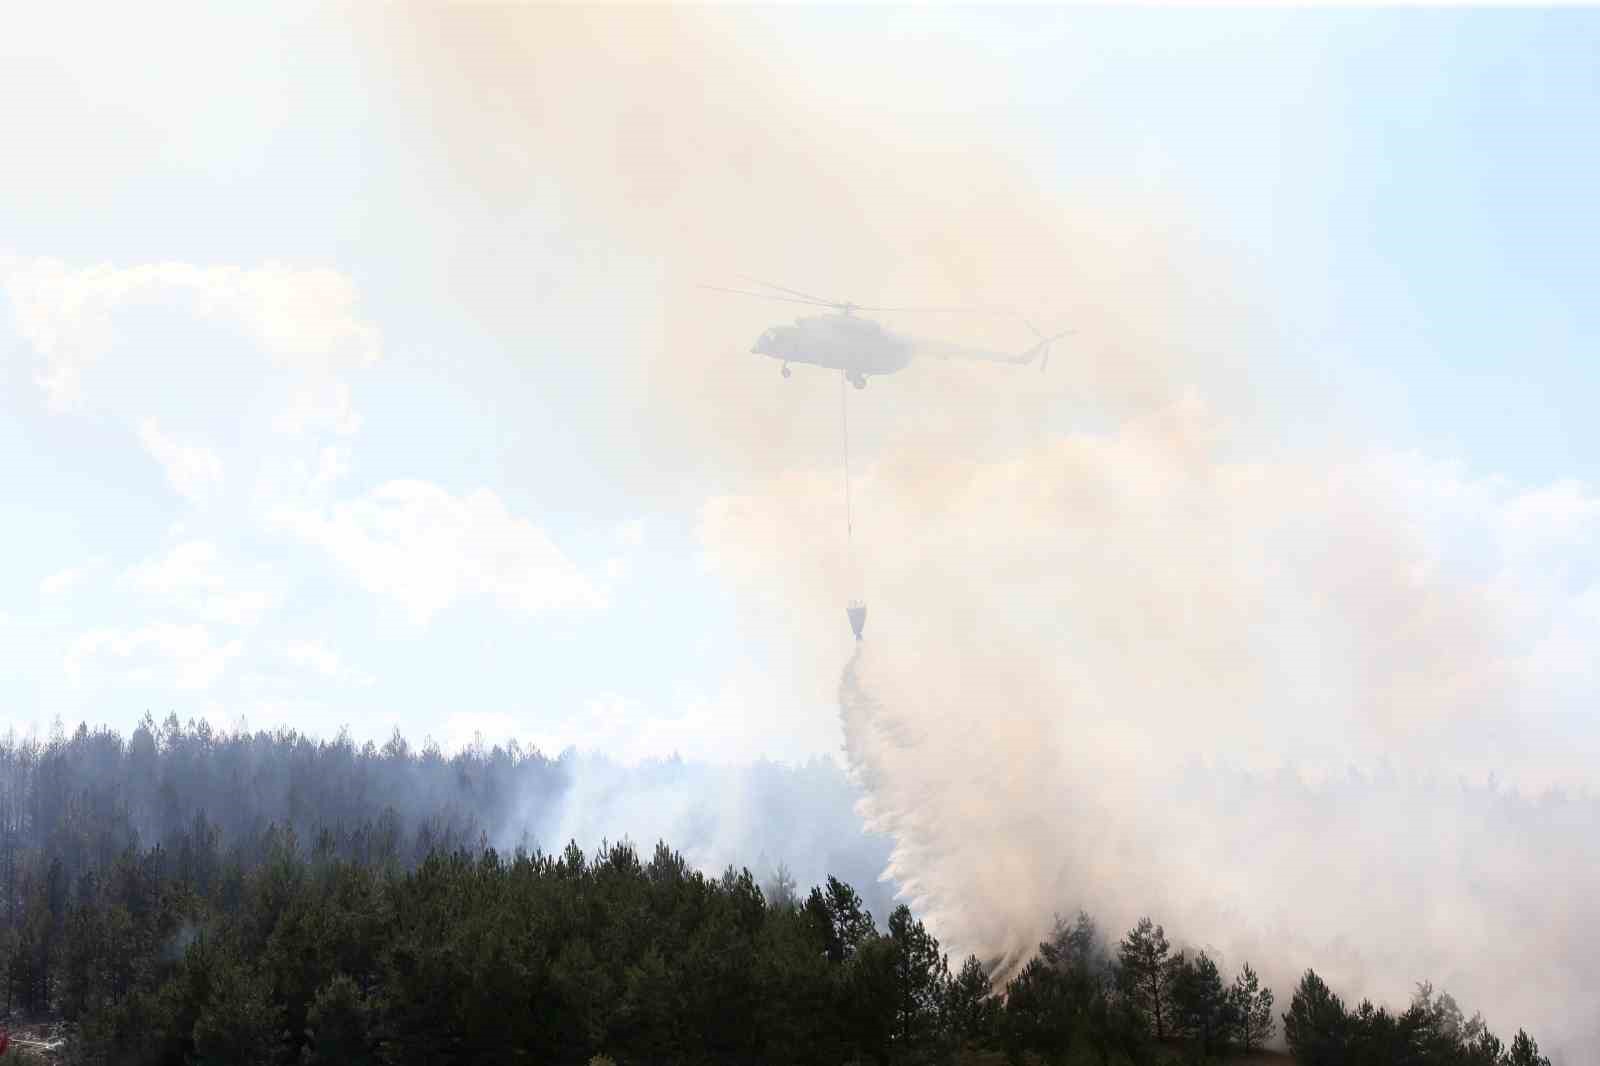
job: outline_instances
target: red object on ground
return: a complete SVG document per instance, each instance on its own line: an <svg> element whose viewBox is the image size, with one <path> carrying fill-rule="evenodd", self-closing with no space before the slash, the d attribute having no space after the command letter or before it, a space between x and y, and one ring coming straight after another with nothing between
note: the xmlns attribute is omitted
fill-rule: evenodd
<svg viewBox="0 0 1600 1066"><path fill-rule="evenodd" d="M5 1053L9 1045L9 1033L4 1029L0 1029L0 1056Z"/></svg>

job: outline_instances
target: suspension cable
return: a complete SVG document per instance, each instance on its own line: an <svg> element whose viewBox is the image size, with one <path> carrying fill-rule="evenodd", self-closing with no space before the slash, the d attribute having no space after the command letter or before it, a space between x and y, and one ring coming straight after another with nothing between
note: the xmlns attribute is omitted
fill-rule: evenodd
<svg viewBox="0 0 1600 1066"><path fill-rule="evenodd" d="M843 449L844 482L847 518L847 542L853 537L853 519L851 505L851 495L849 463L846 375L842 368L840 372L841 390L841 418Z"/></svg>

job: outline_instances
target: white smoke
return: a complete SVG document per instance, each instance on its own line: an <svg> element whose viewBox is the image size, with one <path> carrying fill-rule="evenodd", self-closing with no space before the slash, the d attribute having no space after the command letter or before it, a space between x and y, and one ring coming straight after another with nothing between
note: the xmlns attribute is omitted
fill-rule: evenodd
<svg viewBox="0 0 1600 1066"><path fill-rule="evenodd" d="M1594 494L1574 484L1520 492L1496 480L1335 440L1324 454L1290 450L1256 369L1271 352L1226 264L1197 253L1179 207L1128 201L1122 174L1083 178L1063 193L1025 150L955 113L919 125L856 101L847 120L775 54L782 32L726 13L496 8L389 15L370 35L443 191L463 189L461 217L482 216L483 248L517 212L557 216L537 260L562 299L535 294L537 315L569 323L571 349L591 352L597 321L625 323L604 350L606 402L619 413L618 449L648 460L605 472L643 491L709 490L701 528L708 559L746 609L749 638L782 649L777 675L801 708L831 700L852 643L842 606L860 590L869 603L865 645L841 687L847 752L868 793L865 815L896 839L889 870L953 950L1018 961L1047 930L1053 913L1088 907L1111 932L1146 912L1235 965L1247 958L1286 995L1297 970L1314 965L1346 996L1405 1002L1413 980L1431 979L1502 1026L1528 1025L1545 1043L1574 1048L1590 1036L1600 913L1592 801L1532 799L1549 785L1589 786L1594 762L1592 636L1600 619L1600 584L1586 555L1600 530ZM843 538L836 378L802 371L785 383L747 345L787 309L694 292L736 270L865 302L909 299L1066 312L1079 332L1058 347L1048 376L1006 368L915 365L849 399L857 475L854 546ZM532 314L525 277L491 254L462 257L448 288L485 327L515 339ZM945 69L911 49L881 68L903 99L919 70L935 83ZM1020 348L993 323L949 322L956 339Z"/></svg>
<svg viewBox="0 0 1600 1066"><path fill-rule="evenodd" d="M648 862L658 841L680 853L691 867L713 877L728 868L749 868L762 884L771 883L781 866L801 893L835 875L858 889L877 920L886 919L892 906L893 887L879 882L889 850L889 840L866 829L852 810L860 795L838 763L822 757L791 765L760 761L738 765L723 765L679 758L644 760L630 767L601 754L582 754L570 748L557 761L562 787L552 794L522 797L493 835L497 846L559 853L570 841L590 856L604 844L630 843L642 862Z"/></svg>
<svg viewBox="0 0 1600 1066"><path fill-rule="evenodd" d="M1550 1049L1572 1056L1600 1036L1572 996L1600 977L1593 929L1600 928L1600 806L1584 788L1594 749L1582 730L1559 724L1593 694L1594 670L1567 655L1578 635L1592 630L1594 594L1571 523L1595 521L1589 496L1566 487L1519 494L1400 457L1339 466L1227 461L1218 454L1150 448L1149 425L1105 436L1055 439L995 464L949 459L941 489L896 496L880 483L868 554L881 576L866 640L840 679L840 707L850 761L866 791L867 824L896 840L888 871L948 946L1014 971L1049 930L1053 915L1084 907L1115 932L1146 914L1235 967L1248 959L1285 998L1302 968L1314 965L1344 996L1404 1004L1413 982L1428 978L1503 1027L1528 1026ZM1559 560L1580 576L1570 594L1527 597ZM796 510L781 493L730 513ZM711 525L719 543L744 543L725 514Z"/></svg>

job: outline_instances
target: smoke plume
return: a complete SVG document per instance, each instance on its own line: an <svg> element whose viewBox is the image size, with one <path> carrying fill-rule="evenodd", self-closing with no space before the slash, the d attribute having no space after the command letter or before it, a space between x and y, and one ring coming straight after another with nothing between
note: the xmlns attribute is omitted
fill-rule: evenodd
<svg viewBox="0 0 1600 1066"><path fill-rule="evenodd" d="M805 78L803 49L765 20L711 12L477 8L362 16L372 58L411 113L429 182L462 208L444 265L448 295L523 349L534 317L541 342L594 353L595 405L633 463L599 470L642 493L698 495L706 557L740 597L750 639L779 648L797 708L838 703L847 755L866 790L865 819L896 840L888 871L949 947L1015 967L1060 913L1086 906L1111 930L1147 913L1236 966L1248 959L1286 996L1298 969L1312 964L1345 994L1401 1002L1422 978L1569 1051L1596 1037L1584 996L1600 975L1591 742L1571 726L1597 680L1582 649L1599 615L1593 575L1575 556L1600 521L1595 498L1573 485L1521 493L1420 457L1292 436L1272 417L1271 354L1230 263L1202 252L1180 203L1132 202L1115 173L1049 177L1003 131L942 105L938 86L962 81L954 52L903 50L873 70L830 70L826 91ZM838 378L802 367L788 382L748 344L792 309L695 290L738 271L860 302L964 303L997 312L889 324L997 348L1029 345L1011 309L1039 314L1041 328L1077 327L1044 375L1008 367L919 364L847 397L856 475L854 539L843 536ZM842 607L856 593L869 601L866 641L835 684L852 646ZM507 231L535 246L528 270L508 270ZM526 356L553 374L571 355Z"/></svg>

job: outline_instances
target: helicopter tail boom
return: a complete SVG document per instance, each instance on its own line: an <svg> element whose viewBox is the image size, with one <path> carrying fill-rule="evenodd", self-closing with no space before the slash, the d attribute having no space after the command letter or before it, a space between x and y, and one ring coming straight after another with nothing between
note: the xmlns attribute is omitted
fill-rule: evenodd
<svg viewBox="0 0 1600 1066"><path fill-rule="evenodd" d="M935 341L922 340L913 343L918 354L941 359L964 359L1024 365L1030 364L1042 356L1041 371L1048 362L1052 344L1072 331L1068 330L1048 337L1041 336L1037 343L1019 354L1011 354Z"/></svg>

